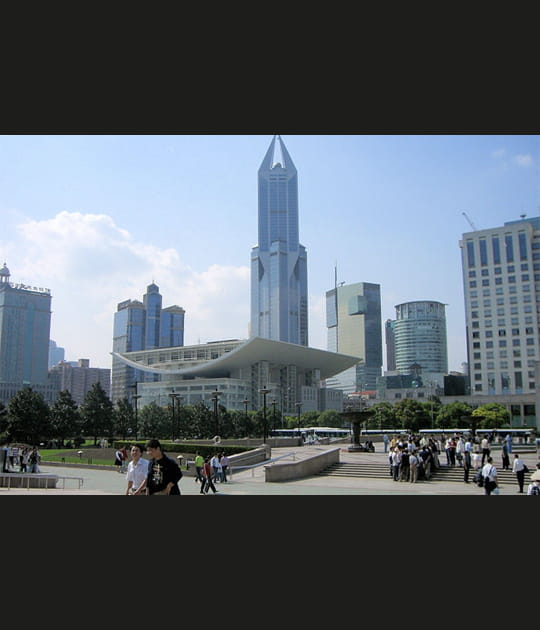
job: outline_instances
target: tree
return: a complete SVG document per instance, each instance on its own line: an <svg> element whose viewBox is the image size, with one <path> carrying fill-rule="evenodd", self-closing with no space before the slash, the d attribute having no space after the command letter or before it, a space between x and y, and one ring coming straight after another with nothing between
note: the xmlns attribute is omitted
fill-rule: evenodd
<svg viewBox="0 0 540 630"><path fill-rule="evenodd" d="M126 396L122 399L117 401L113 416L114 428L114 432L119 435L125 440L127 434L131 435L133 431L135 419L134 409Z"/></svg>
<svg viewBox="0 0 540 630"><path fill-rule="evenodd" d="M436 418L436 424L438 428L443 429L453 428L474 429L475 423L471 416L473 410L472 406L464 402L455 401L455 402L446 404L439 409Z"/></svg>
<svg viewBox="0 0 540 630"><path fill-rule="evenodd" d="M141 408L138 414L138 434L147 438L156 438L160 439L170 435L170 428L169 415L166 410L153 401Z"/></svg>
<svg viewBox="0 0 540 630"><path fill-rule="evenodd" d="M9 401L8 408L7 431L9 439L27 442L33 445L38 445L40 441L50 437L49 408L41 393L34 392L31 387L24 387Z"/></svg>
<svg viewBox="0 0 540 630"><path fill-rule="evenodd" d="M83 422L83 430L86 436L93 436L95 445L97 445L98 436L102 436L106 435L112 440L114 437L113 431L114 427L113 420L114 411L112 402L99 382L95 382L87 393L80 411Z"/></svg>
<svg viewBox="0 0 540 630"><path fill-rule="evenodd" d="M472 415L473 417L481 419L480 426L485 429L495 428L499 428L508 423L510 419L510 415L507 409L503 406L497 403L488 403L473 410Z"/></svg>
<svg viewBox="0 0 540 630"><path fill-rule="evenodd" d="M319 417L319 426L333 427L337 428L341 428L344 426L344 422L343 418L339 412L335 410L329 409L321 413Z"/></svg>
<svg viewBox="0 0 540 630"><path fill-rule="evenodd" d="M422 427L422 419L423 417L425 422L425 410L421 403L414 399L405 398L394 405L394 411L397 422L402 429L415 432Z"/></svg>
<svg viewBox="0 0 540 630"><path fill-rule="evenodd" d="M63 440L80 435L81 431L81 417L79 413L77 404L75 403L69 390L64 390L58 393L57 399L50 409L51 436L60 439L63 446Z"/></svg>
<svg viewBox="0 0 540 630"><path fill-rule="evenodd" d="M368 422L368 429L376 429L385 430L394 428L396 424L396 419L394 409L392 404L388 402L382 402L374 404L370 407L373 413Z"/></svg>

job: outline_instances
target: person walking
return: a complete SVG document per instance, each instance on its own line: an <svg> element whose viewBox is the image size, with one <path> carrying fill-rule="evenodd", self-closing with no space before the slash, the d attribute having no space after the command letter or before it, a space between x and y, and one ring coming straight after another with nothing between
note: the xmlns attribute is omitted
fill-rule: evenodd
<svg viewBox="0 0 540 630"><path fill-rule="evenodd" d="M518 493L523 493L524 481L525 474L526 468L524 461L520 458L519 453L516 452L514 455L514 459L512 468L512 472L516 474L519 489Z"/></svg>
<svg viewBox="0 0 540 630"><path fill-rule="evenodd" d="M484 495L491 495L494 490L498 487L497 478L497 472L496 468L493 464L493 461L491 457L487 457L486 463L482 469L482 473L484 480Z"/></svg>
<svg viewBox="0 0 540 630"><path fill-rule="evenodd" d="M222 472L222 481L226 483L228 481L227 478L227 473L229 469L229 459L225 453L222 453L220 461Z"/></svg>
<svg viewBox="0 0 540 630"><path fill-rule="evenodd" d="M482 460L481 462L482 468L484 465L486 457L487 459L490 455L490 444L487 436L486 433L481 441Z"/></svg>
<svg viewBox="0 0 540 630"><path fill-rule="evenodd" d="M506 440L502 445L501 451L502 455L502 469L505 470L510 470L510 461L507 443L506 444Z"/></svg>
<svg viewBox="0 0 540 630"><path fill-rule="evenodd" d="M180 489L178 484L183 475L179 465L171 458L164 453L160 441L154 438L149 440L146 444L146 448L151 458L148 468L147 485L149 495L181 495Z"/></svg>
<svg viewBox="0 0 540 630"><path fill-rule="evenodd" d="M213 482L213 476L214 474L210 462L210 458L207 456L204 461L202 470L202 474L204 478L204 482L201 486L200 493L203 494L208 494L210 488L214 494L218 492Z"/></svg>
<svg viewBox="0 0 540 630"><path fill-rule="evenodd" d="M469 483L469 473L472 466L471 450L466 448L464 449L463 456L464 479L464 483Z"/></svg>
<svg viewBox="0 0 540 630"><path fill-rule="evenodd" d="M195 482L201 482L201 488L204 484L205 480L202 474L202 470L204 463L204 459L198 450L195 456L195 469L196 471Z"/></svg>
<svg viewBox="0 0 540 630"><path fill-rule="evenodd" d="M143 447L139 444L134 444L130 450L131 460L128 464L127 469L127 482L126 495L145 495L148 472L149 461L142 457L143 453Z"/></svg>
<svg viewBox="0 0 540 630"><path fill-rule="evenodd" d="M383 436L384 447L384 451L385 453L388 451L389 439L388 435L385 432Z"/></svg>
<svg viewBox="0 0 540 630"><path fill-rule="evenodd" d="M507 451L509 455L512 454L512 437L510 433L507 433L505 437L505 442L507 446Z"/></svg>
<svg viewBox="0 0 540 630"><path fill-rule="evenodd" d="M217 482L221 481L221 466L218 454L216 452L212 458L210 462L213 472L213 481Z"/></svg>
<svg viewBox="0 0 540 630"><path fill-rule="evenodd" d="M122 466L123 456L120 448L117 448L115 452L115 458L114 465L118 467L118 472L122 472L121 468Z"/></svg>

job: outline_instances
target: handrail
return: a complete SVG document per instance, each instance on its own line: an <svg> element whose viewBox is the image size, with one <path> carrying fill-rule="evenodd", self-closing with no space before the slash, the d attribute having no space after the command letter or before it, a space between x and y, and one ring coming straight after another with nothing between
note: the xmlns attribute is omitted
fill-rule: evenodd
<svg viewBox="0 0 540 630"><path fill-rule="evenodd" d="M11 479L14 478L20 479L21 478L27 480L26 489L30 491L30 479L38 479L37 489L41 489L41 479L45 480L44 483L43 489L47 489L47 484L52 475L43 475L31 473L8 473L7 476L8 480L7 489L11 490ZM84 477L60 476L55 475L58 481L62 480L62 485L60 489L65 490L66 488L66 480L68 479L77 481L79 491L84 482ZM22 484L16 487L23 488Z"/></svg>
<svg viewBox="0 0 540 630"><path fill-rule="evenodd" d="M245 470L252 469L252 478L254 475L254 469L262 466L267 465L284 458L292 455L294 462L295 460L296 452L292 452L281 455L277 457L262 461L251 465L230 467L229 471L232 480L233 472L233 467L235 471L241 469Z"/></svg>

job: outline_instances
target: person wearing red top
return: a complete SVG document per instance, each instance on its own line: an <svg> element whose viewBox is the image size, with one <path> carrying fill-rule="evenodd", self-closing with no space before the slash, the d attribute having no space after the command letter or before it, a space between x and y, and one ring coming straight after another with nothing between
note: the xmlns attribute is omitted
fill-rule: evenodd
<svg viewBox="0 0 540 630"><path fill-rule="evenodd" d="M213 489L212 490L214 494L217 492L216 488L212 480L213 472L212 468L210 464L210 458L206 456L202 469L202 474L204 478L205 482L201 485L200 494L208 494L209 489Z"/></svg>

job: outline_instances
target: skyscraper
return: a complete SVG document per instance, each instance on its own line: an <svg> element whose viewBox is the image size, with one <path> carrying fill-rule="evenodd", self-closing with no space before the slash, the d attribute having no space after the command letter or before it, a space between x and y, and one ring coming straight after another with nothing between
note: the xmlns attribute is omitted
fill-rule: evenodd
<svg viewBox="0 0 540 630"><path fill-rule="evenodd" d="M0 271L0 384L3 384L0 400L9 400L18 390L27 385L45 393L48 380L48 366L51 313L51 295L49 289L29 286L10 282L10 272L5 263Z"/></svg>
<svg viewBox="0 0 540 630"><path fill-rule="evenodd" d="M337 286L326 293L326 312L328 341L326 346L329 351L347 354L359 357L359 363L345 371L326 380L327 386L343 390L345 394L376 389L376 379L381 375L382 363L382 338L380 285L371 283L360 282L354 284Z"/></svg>
<svg viewBox="0 0 540 630"><path fill-rule="evenodd" d="M128 352L180 346L184 346L184 322L185 312L183 308L176 305L162 309L162 297L156 284L152 282L147 288L147 292L143 297L143 301L128 299L118 304L114 319L113 344L113 352ZM138 370L119 360L113 354L111 385L111 398L113 403L134 393L133 388L138 382L158 380L160 376Z"/></svg>
<svg viewBox="0 0 540 630"><path fill-rule="evenodd" d="M536 389L535 364L539 359L540 250L540 218L527 219L524 214L520 220L506 222L500 227L464 233L459 244L461 249L466 321L468 363L472 395L535 393Z"/></svg>
<svg viewBox="0 0 540 630"><path fill-rule="evenodd" d="M414 301L396 305L396 318L393 329L394 345L395 369L403 374L448 374L447 342L445 305L435 301Z"/></svg>
<svg viewBox="0 0 540 630"><path fill-rule="evenodd" d="M65 357L65 350L63 347L59 347L54 340L50 340L49 344L49 348L48 367L50 368L58 364L59 362L64 361Z"/></svg>
<svg viewBox="0 0 540 630"><path fill-rule="evenodd" d="M299 242L298 189L297 171L280 136L274 136L258 172L258 245L251 250L251 312L250 335L307 346L308 336L307 252Z"/></svg>

